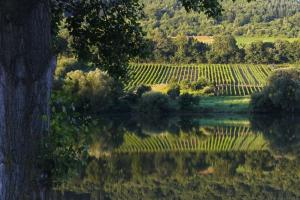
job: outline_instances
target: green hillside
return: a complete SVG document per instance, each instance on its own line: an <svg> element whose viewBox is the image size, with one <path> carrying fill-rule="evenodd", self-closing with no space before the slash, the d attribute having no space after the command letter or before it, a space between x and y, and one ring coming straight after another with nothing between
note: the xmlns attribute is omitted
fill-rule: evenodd
<svg viewBox="0 0 300 200"><path fill-rule="evenodd" d="M142 0L145 6L144 10L146 15L145 19L142 21L142 25L149 35L156 31L164 32L168 35L175 36L181 33L188 35L214 35L222 33L230 33L236 36L270 36L274 37L278 36L293 37L295 38L300 37L300 2L296 0L257 0L249 3L245 0L237 0L234 4L232 1L226 0L223 3L224 11L222 16L215 19L208 19L204 14L192 13L187 13L176 0Z"/></svg>
<svg viewBox="0 0 300 200"><path fill-rule="evenodd" d="M154 85L157 84L166 84L175 79L178 83L184 80L191 82L197 81L201 77L203 77L216 86L216 95L227 95L240 96L252 94L254 92L260 91L266 82L268 76L272 71L272 67L265 65L246 65L238 64L240 65L212 64L188 65L154 64L132 64L129 69L130 81L126 88L131 89L142 84Z"/></svg>

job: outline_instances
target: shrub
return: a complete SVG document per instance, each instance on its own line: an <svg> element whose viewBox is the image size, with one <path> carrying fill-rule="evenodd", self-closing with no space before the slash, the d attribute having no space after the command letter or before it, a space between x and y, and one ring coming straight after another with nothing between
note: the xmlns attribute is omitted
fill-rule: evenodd
<svg viewBox="0 0 300 200"><path fill-rule="evenodd" d="M203 93L206 94L211 94L215 93L215 87L213 86L207 86L203 88Z"/></svg>
<svg viewBox="0 0 300 200"><path fill-rule="evenodd" d="M287 68L285 69L280 69L275 71L271 76L268 81L268 83L264 90L261 92L252 96L251 103L251 107L253 112L273 112L277 111L282 112L300 112L300 70L295 68Z"/></svg>
<svg viewBox="0 0 300 200"><path fill-rule="evenodd" d="M53 88L52 89L56 91L62 90L62 89L64 85L64 80L67 73L70 72L83 69L84 68L86 68L86 64L83 63L78 61L76 58L72 57L60 56L57 62L57 65L54 74L53 84Z"/></svg>
<svg viewBox="0 0 300 200"><path fill-rule="evenodd" d="M151 90L151 86L143 85L141 85L137 87L136 91L136 95L139 97L140 97L146 92L152 91Z"/></svg>
<svg viewBox="0 0 300 200"><path fill-rule="evenodd" d="M152 91L151 90L151 86L147 85L141 85L137 87L136 92L135 92L138 97L141 97L144 93Z"/></svg>
<svg viewBox="0 0 300 200"><path fill-rule="evenodd" d="M243 50L239 48L235 39L232 35L220 35L214 37L214 41L212 45L211 46L211 50L207 52L207 58L210 63L239 63L243 61L244 54Z"/></svg>
<svg viewBox="0 0 300 200"><path fill-rule="evenodd" d="M129 92L125 94L119 98L120 101L127 102L130 104L136 104L138 100L138 98L137 94L130 92Z"/></svg>
<svg viewBox="0 0 300 200"><path fill-rule="evenodd" d="M168 90L167 92L168 96L172 99L175 99L180 96L180 86L176 84L172 84Z"/></svg>
<svg viewBox="0 0 300 200"><path fill-rule="evenodd" d="M191 83L187 80L182 80L180 83L180 87L183 89L190 89L191 87Z"/></svg>
<svg viewBox="0 0 300 200"><path fill-rule="evenodd" d="M192 95L188 93L186 93L182 94L179 98L179 103L180 109L186 109L190 108L194 105L197 105L199 100L197 99L199 98L195 97Z"/></svg>
<svg viewBox="0 0 300 200"><path fill-rule="evenodd" d="M95 112L110 109L115 103L115 102L122 92L121 88L107 73L103 72L98 69L89 72L85 72L78 70L67 73L66 78L64 82L64 88L63 86L64 91L71 95L75 95L80 101L77 106L80 107L87 103L90 107L91 111Z"/></svg>
<svg viewBox="0 0 300 200"><path fill-rule="evenodd" d="M273 104L271 100L265 93L261 92L260 93L256 93L252 94L251 99L250 106L251 104L251 109L253 112L260 113L271 112L272 110L275 111L275 109Z"/></svg>
<svg viewBox="0 0 300 200"><path fill-rule="evenodd" d="M82 63L78 62L78 61L76 58L72 57L65 57L63 56L58 59L57 64L54 75L54 79L56 80L65 78L65 75L69 72L77 70L80 70L86 66Z"/></svg>
<svg viewBox="0 0 300 200"><path fill-rule="evenodd" d="M195 90L200 90L204 88L204 87L208 85L208 84L207 80L203 77L200 77L197 81L192 83L191 86L192 89Z"/></svg>
<svg viewBox="0 0 300 200"><path fill-rule="evenodd" d="M169 98L168 96L158 92L147 92L142 95L139 106L138 111L145 114L163 114L169 111L170 109Z"/></svg>

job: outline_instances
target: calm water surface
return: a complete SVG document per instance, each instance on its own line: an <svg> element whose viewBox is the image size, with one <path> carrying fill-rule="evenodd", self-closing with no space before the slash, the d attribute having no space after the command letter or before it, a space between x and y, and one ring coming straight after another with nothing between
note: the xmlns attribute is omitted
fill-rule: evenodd
<svg viewBox="0 0 300 200"><path fill-rule="evenodd" d="M105 117L90 121L83 130L77 130L77 133L71 134L65 140L65 135L51 140L59 141L54 148L54 152L56 163L48 166L51 173L51 180L44 191L50 191L42 198L50 199L181 199L300 199L300 117L294 117L284 118L263 116L255 117L231 115L225 116L177 116L165 118L148 118L123 116ZM81 131L86 133L80 135Z"/></svg>

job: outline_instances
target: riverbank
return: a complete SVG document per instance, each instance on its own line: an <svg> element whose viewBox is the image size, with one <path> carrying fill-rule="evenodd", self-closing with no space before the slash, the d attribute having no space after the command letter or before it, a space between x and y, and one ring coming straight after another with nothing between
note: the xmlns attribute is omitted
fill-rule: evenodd
<svg viewBox="0 0 300 200"><path fill-rule="evenodd" d="M249 106L251 97L250 95L244 96L214 96L204 95L202 89L201 91L185 90L181 90L181 94L186 93L187 93L198 96L200 97L199 105L195 107L195 112L201 112L208 113L206 112L217 113L249 113ZM167 84L160 84L152 86L151 87L152 91L167 94L168 86ZM191 112L190 110L186 112Z"/></svg>
<svg viewBox="0 0 300 200"><path fill-rule="evenodd" d="M249 113L250 108L249 110L250 101L251 97L249 96L201 96L200 99L199 105L196 107L203 112L218 113Z"/></svg>

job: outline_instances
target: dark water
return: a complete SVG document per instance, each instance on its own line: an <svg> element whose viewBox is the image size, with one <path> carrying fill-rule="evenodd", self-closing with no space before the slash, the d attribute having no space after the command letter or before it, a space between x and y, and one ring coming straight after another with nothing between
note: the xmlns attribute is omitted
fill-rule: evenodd
<svg viewBox="0 0 300 200"><path fill-rule="evenodd" d="M158 199L300 199L300 117L281 118L272 116L226 116L177 116L165 118L149 118L122 116L106 117L88 120L76 128L74 124L67 122L56 126L55 131L60 131L50 138L49 142L52 146L51 151L45 149L45 154L51 154L42 165L49 178L38 184L44 186L39 188L33 199Z"/></svg>

